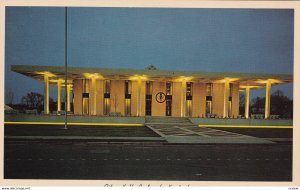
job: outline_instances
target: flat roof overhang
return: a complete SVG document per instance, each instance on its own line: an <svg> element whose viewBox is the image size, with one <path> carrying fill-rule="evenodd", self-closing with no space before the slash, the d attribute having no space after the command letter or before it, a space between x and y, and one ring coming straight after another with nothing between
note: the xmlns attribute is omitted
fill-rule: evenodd
<svg viewBox="0 0 300 190"><path fill-rule="evenodd" d="M228 79L231 83L235 83L239 84L241 89L245 88L247 86L253 88L260 88L265 86L267 80L271 80L272 85L276 85L286 83L293 83L293 75L283 74L267 74L245 73L235 73L213 72L205 72L183 71L152 70L117 69L113 68L90 68L72 67L68 67L68 83L72 83L72 80L77 79L82 79L95 77L100 79L117 80L136 80L138 79L150 81L172 81L176 82L185 81L191 82L212 83L221 83ZM49 76L49 81L50 85L56 85L58 80L64 80L65 75L64 71L65 67L55 66L47 66L25 65L12 65L11 68L12 71L19 73L32 78L43 81L45 74Z"/></svg>

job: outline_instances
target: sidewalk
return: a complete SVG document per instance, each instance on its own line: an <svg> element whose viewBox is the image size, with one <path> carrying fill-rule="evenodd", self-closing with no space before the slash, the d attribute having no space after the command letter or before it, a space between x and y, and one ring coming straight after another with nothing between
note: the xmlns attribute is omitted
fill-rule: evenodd
<svg viewBox="0 0 300 190"><path fill-rule="evenodd" d="M148 128L143 126L139 127L129 127L95 126L68 126L68 129L64 129L64 125L25 125L5 124L5 139L8 140L18 141L27 140L31 140L36 141L40 140L47 141L60 140L64 140L71 141L69 140L84 141L110 142L166 142L164 139Z"/></svg>
<svg viewBox="0 0 300 190"><path fill-rule="evenodd" d="M269 140L241 134L237 133L231 132L215 129L200 127L193 125L189 125L159 124L153 124L149 125L145 125L165 139L169 143L188 143L221 144L242 144L246 143L251 144L271 144L275 142Z"/></svg>
<svg viewBox="0 0 300 190"><path fill-rule="evenodd" d="M160 137L105 137L85 136L5 136L5 139L17 141L20 140L77 140L88 141L107 142L166 142L164 138Z"/></svg>
<svg viewBox="0 0 300 190"><path fill-rule="evenodd" d="M242 144L246 143L253 144L271 144L279 140L278 139L270 138L259 138L256 136L240 133L235 132L196 126L192 124L188 125L164 124L148 124L147 126L135 127L130 127L92 126L68 126L68 129L63 129L64 125L21 125L5 124L5 139L14 141L31 140L35 141L42 140L48 141L63 140L69 141L71 140L82 141L113 142L161 142L179 144Z"/></svg>

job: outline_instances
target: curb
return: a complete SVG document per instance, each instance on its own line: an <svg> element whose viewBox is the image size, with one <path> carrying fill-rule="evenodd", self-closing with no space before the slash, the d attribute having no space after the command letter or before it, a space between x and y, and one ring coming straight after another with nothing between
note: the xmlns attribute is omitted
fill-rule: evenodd
<svg viewBox="0 0 300 190"><path fill-rule="evenodd" d="M4 139L9 140L84 140L82 141L89 140L95 141L110 142L127 142L125 141L134 142L166 142L164 138L160 137L92 137L72 136L5 136Z"/></svg>

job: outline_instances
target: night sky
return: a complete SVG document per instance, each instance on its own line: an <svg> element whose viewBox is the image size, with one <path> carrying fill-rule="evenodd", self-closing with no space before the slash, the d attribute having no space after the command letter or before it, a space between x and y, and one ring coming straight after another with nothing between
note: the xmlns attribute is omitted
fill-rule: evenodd
<svg viewBox="0 0 300 190"><path fill-rule="evenodd" d="M151 63L161 70L173 70L223 72L258 73L281 74L293 74L293 68L294 14L293 10L282 9L172 9L164 8L160 9L154 8L68 8L68 65L75 67L131 68L136 69L143 69ZM43 84L33 79L10 71L10 66L14 64L25 65L64 66L64 8L50 7L6 7L5 47L5 92L14 91L14 103L20 102L22 96L31 91L43 93ZM286 95L292 98L293 91L292 84L272 87L272 92L278 89L283 90ZM251 91L251 99L255 96L264 96L264 89ZM52 87L49 95L56 101L56 88Z"/></svg>

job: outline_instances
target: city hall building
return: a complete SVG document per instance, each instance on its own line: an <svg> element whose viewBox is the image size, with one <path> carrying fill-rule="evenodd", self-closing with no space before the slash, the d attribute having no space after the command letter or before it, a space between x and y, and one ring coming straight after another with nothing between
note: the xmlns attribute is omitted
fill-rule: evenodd
<svg viewBox="0 0 300 190"><path fill-rule="evenodd" d="M239 95L240 91L245 91L245 118L249 118L250 90L258 88L265 88L266 93L265 112L265 118L270 118L270 92L272 86L284 83L289 83L293 81L292 75L263 74L235 73L220 73L189 71L173 71L157 70L153 67L149 67L144 70L122 69L94 68L84 68L68 67L67 72L67 86L65 86L65 67L47 66L17 65L12 65L11 70L42 82L44 86L44 114L50 114L49 109L49 85L57 87L57 113L61 113L61 88L67 89L67 111L75 115L108 116L108 115L123 116L158 116L181 117L203 117L236 118L239 116ZM74 107L71 110L71 101Z"/></svg>

